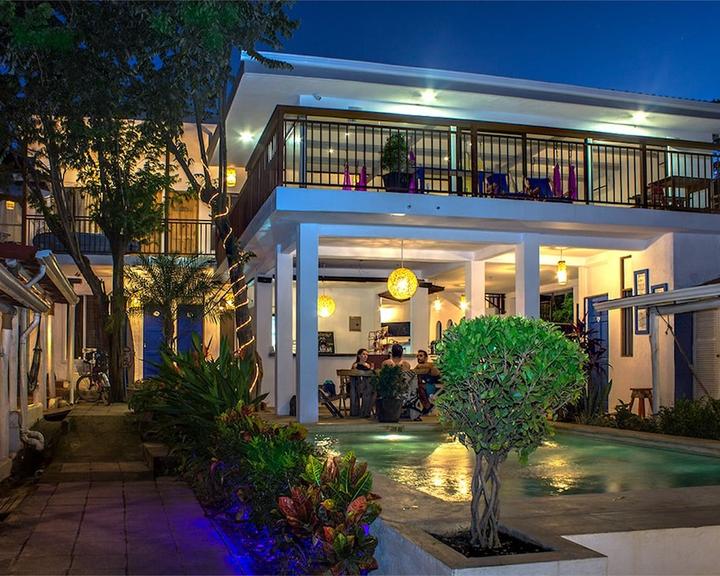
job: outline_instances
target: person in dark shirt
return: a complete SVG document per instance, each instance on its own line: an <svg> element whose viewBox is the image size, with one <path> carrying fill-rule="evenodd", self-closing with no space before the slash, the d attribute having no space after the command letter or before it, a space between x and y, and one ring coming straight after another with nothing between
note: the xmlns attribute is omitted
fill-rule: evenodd
<svg viewBox="0 0 720 576"><path fill-rule="evenodd" d="M362 370L374 370L373 366L368 362L368 350L362 348L357 351L356 357L356 361L352 365L351 369Z"/></svg>

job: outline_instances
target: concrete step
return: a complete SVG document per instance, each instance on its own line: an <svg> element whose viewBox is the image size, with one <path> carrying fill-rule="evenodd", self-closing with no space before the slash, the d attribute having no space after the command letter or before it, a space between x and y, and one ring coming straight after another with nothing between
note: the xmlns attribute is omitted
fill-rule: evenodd
<svg viewBox="0 0 720 576"><path fill-rule="evenodd" d="M117 461L115 462L55 462L50 465L40 479L41 483L50 483L84 481L94 481L98 482L111 481L128 481L153 480L152 470L143 462L135 461Z"/></svg>
<svg viewBox="0 0 720 576"><path fill-rule="evenodd" d="M144 461L151 471L153 478L169 474L176 466L177 462L175 458L170 454L168 446L162 443L154 442L146 442L142 444Z"/></svg>

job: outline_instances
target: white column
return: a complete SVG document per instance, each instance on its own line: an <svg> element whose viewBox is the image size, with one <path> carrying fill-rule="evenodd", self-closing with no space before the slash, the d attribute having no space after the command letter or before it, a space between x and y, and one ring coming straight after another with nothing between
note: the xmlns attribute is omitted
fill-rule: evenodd
<svg viewBox="0 0 720 576"><path fill-rule="evenodd" d="M68 341L66 345L67 359L67 381L69 382L70 390L70 403L74 403L75 387L74 353L75 335L75 305L68 305L67 310L67 327L68 325L67 335ZM134 379L134 374L130 377Z"/></svg>
<svg viewBox="0 0 720 576"><path fill-rule="evenodd" d="M272 318L272 282L267 278L256 278L254 286L254 292L255 309L253 314L256 342L256 349L263 363L264 368L267 364L272 344L271 340ZM265 367L263 381L260 385L262 393L268 392L269 394L265 401L270 405L275 405L274 400L274 386L269 385L268 378L270 375Z"/></svg>
<svg viewBox="0 0 720 576"><path fill-rule="evenodd" d="M428 294L428 288L419 287L413 296L410 301L411 342L411 350L416 353L420 349L429 350L429 340L430 306Z"/></svg>
<svg viewBox="0 0 720 576"><path fill-rule="evenodd" d="M465 312L465 318L470 319L479 316L484 316L486 313L485 288L485 261L470 261L465 263L465 283L466 297L469 301L469 305Z"/></svg>
<svg viewBox="0 0 720 576"><path fill-rule="evenodd" d="M520 243L515 246L516 273L515 277L516 305L515 315L538 318L540 314L540 280L539 243L536 237L529 235L525 235Z"/></svg>
<svg viewBox="0 0 720 576"><path fill-rule="evenodd" d="M295 391L295 382L292 349L293 332L292 328L293 318L293 300L292 296L293 280L293 259L291 254L283 254L279 246L276 249L275 287L275 321L276 325L275 338L275 406L277 415L289 415L290 400Z"/></svg>
<svg viewBox="0 0 720 576"><path fill-rule="evenodd" d="M297 391L297 418L300 423L316 423L318 419L318 328L317 309L318 287L318 242L319 238L317 224L299 224L297 231L297 263L296 286L297 295L296 318L296 369Z"/></svg>

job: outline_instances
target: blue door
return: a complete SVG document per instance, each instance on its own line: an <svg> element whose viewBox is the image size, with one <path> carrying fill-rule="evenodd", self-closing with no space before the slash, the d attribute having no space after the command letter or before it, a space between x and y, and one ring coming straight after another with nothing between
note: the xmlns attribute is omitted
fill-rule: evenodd
<svg viewBox="0 0 720 576"><path fill-rule="evenodd" d="M158 375L158 366L161 362L161 357L160 352L164 341L163 334L163 315L158 307L147 306L144 311L143 336L143 378L150 378Z"/></svg>
<svg viewBox="0 0 720 576"><path fill-rule="evenodd" d="M596 312L595 304L606 301L609 297L605 294L585 298L585 307L588 336L588 351L591 356L597 357L597 361L594 366L590 376L590 396L595 391L607 386L609 373L608 366L608 351L609 347L608 336L608 311ZM603 408L607 411L608 407L606 398Z"/></svg>
<svg viewBox="0 0 720 576"><path fill-rule="evenodd" d="M177 341L177 348L178 352L187 352L192 350L192 338L193 334L197 335L202 343L203 337L203 322L202 307L195 305L181 305L178 307L177 330L178 334Z"/></svg>

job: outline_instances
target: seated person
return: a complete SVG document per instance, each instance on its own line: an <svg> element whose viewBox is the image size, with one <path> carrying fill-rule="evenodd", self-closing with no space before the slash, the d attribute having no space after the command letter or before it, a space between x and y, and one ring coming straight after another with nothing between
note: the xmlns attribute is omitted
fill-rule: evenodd
<svg viewBox="0 0 720 576"><path fill-rule="evenodd" d="M434 406L430 401L429 397L434 391L440 376L440 373L437 367L429 361L427 351L423 350L418 350L417 355L417 364L414 370L418 375L418 395L423 408L422 414L428 414Z"/></svg>
<svg viewBox="0 0 720 576"><path fill-rule="evenodd" d="M400 366L403 371L410 371L411 367L409 363L403 359L403 349L402 344L396 343L392 345L391 352L391 357L382 362L382 366Z"/></svg>
<svg viewBox="0 0 720 576"><path fill-rule="evenodd" d="M351 369L358 370L363 370L370 371L374 369L373 365L369 363L368 358L368 350L362 348L357 351L356 358L355 362L352 364Z"/></svg>
<svg viewBox="0 0 720 576"><path fill-rule="evenodd" d="M525 194L536 199L548 199L553 197L553 193L548 178L525 178Z"/></svg>

